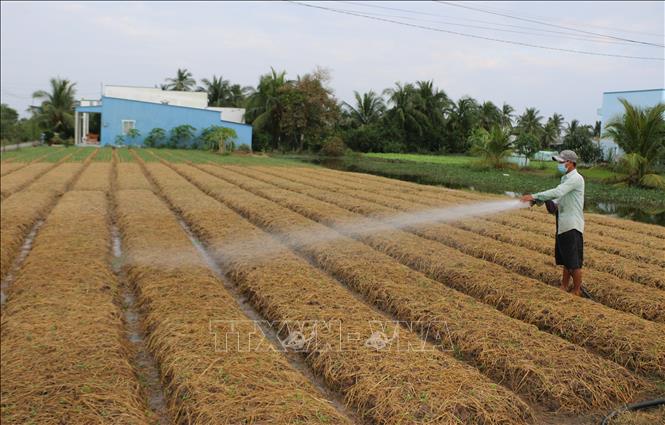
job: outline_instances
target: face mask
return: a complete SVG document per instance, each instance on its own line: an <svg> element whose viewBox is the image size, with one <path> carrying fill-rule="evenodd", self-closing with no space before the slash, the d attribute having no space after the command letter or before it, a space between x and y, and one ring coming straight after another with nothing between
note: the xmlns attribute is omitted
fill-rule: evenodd
<svg viewBox="0 0 665 425"><path fill-rule="evenodd" d="M562 174L566 174L567 170L565 166L565 163L559 163L557 167L558 171Z"/></svg>

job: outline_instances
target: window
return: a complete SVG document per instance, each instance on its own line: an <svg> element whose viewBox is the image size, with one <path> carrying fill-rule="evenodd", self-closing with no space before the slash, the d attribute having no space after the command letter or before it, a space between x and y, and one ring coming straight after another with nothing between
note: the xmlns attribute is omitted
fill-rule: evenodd
<svg viewBox="0 0 665 425"><path fill-rule="evenodd" d="M130 130L135 128L135 120L122 120L122 132L125 136L126 135L128 134Z"/></svg>

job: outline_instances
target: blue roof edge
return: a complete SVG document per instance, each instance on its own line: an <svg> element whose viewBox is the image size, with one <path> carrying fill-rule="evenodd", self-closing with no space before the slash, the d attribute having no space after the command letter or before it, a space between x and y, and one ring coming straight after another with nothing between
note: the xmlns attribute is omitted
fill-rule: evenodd
<svg viewBox="0 0 665 425"><path fill-rule="evenodd" d="M615 91L611 91L603 92L603 94L607 94L624 93L646 92L653 91L665 91L665 88L658 88L656 89L651 89L633 90Z"/></svg>

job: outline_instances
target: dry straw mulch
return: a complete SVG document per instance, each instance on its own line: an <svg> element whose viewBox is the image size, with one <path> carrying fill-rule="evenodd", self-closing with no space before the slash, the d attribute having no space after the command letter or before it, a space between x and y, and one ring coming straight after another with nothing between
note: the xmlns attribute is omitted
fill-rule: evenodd
<svg viewBox="0 0 665 425"><path fill-rule="evenodd" d="M23 190L4 200L1 205L0 220L0 230L2 234L2 244L0 244L0 276L4 277L9 272L26 236L34 224L48 213L59 195L65 192L70 184L75 180L85 165L81 164L63 164L38 178L34 183Z"/></svg>
<svg viewBox="0 0 665 425"><path fill-rule="evenodd" d="M122 237L127 276L139 294L149 334L149 346L160 366L163 379L168 389L170 410L178 423L210 424L215 423L320 423L323 419L336 424L349 424L303 376L292 368L281 353L271 350L271 345L242 312L224 286L212 273L166 205L151 192L143 190L124 190L117 192L117 209ZM235 332L241 337L234 344L233 333L226 348L225 332ZM246 338L254 334L251 345ZM235 322L232 331L228 322Z"/></svg>
<svg viewBox="0 0 665 425"><path fill-rule="evenodd" d="M176 182L177 174L161 165L148 164L148 168L163 192L172 204L210 245L230 277L247 294L254 305L269 319L281 324L304 323L303 334L310 335L312 320L339 321L345 336L356 334L356 338L345 343L344 350L329 349L340 344L339 333L322 331L304 347L309 363L316 373L322 376L330 387L343 393L347 402L369 419L378 423L451 423L455 422L493 424L526 423L530 418L530 410L518 397L487 379L476 370L426 344L427 350L419 351L389 349L376 351L363 344L371 334L370 321L386 321L387 317L374 311L325 274L314 268L271 239L260 239L260 246L247 246L242 249L230 249L229 245L245 238L251 239L266 235L228 208L190 186L184 189ZM417 347L424 343L416 334L401 329L399 333L401 344ZM216 179L192 167L173 165L189 177L197 180ZM272 251L270 256L255 256L253 248ZM205 212L217 208L214 216Z"/></svg>
<svg viewBox="0 0 665 425"><path fill-rule="evenodd" d="M0 165L0 176L4 176L20 169L26 166L28 164L26 163L12 163L3 161Z"/></svg>
<svg viewBox="0 0 665 425"><path fill-rule="evenodd" d="M215 169L216 174L226 181L217 184L222 193L233 193L223 199L267 230L281 235L291 246L307 256L320 267L365 296L372 303L403 321L414 323L421 330L439 334L446 349L453 349L445 342L452 342L459 352L486 374L536 403L550 410L581 413L593 409L610 407L631 400L638 390L649 385L632 375L626 369L552 335L540 331L534 326L509 318L496 310L454 290L446 288L364 244L337 234L332 230L300 215L330 224L343 223L345 218L354 220L353 214L330 205L227 170ZM318 235L323 241L303 244L303 228L306 233ZM251 193L239 193L226 182L239 186ZM571 356L579 360L571 363Z"/></svg>
<svg viewBox="0 0 665 425"><path fill-rule="evenodd" d="M146 424L145 404L140 399L137 380L131 367L119 310L113 301L119 287L109 264L110 234L108 224L108 205L104 193L87 191L66 193L48 217L35 240L33 247L10 290L2 318L2 355L1 359L2 423L77 424L103 423L114 424Z"/></svg>
<svg viewBox="0 0 665 425"><path fill-rule="evenodd" d="M35 163L22 168L11 174L4 176L0 179L0 195L3 201L6 198L25 187L51 169L56 166L56 164L50 163Z"/></svg>
<svg viewBox="0 0 665 425"><path fill-rule="evenodd" d="M105 192L110 192L112 165L110 162L96 162L88 165L87 169L82 174L76 183L73 189L76 190L95 190Z"/></svg>
<svg viewBox="0 0 665 425"><path fill-rule="evenodd" d="M408 233L396 232L358 236L365 242L405 264L448 286L466 293L501 310L511 316L535 325L542 329L591 349L631 369L644 373L665 376L665 342L658 336L665 331L665 326L641 319L633 315L620 312L591 301L571 296L558 289L508 271L503 267L465 254L449 246ZM308 193L319 197L330 204L329 211L336 205L344 205L345 209L355 208L364 209L371 207L366 202L328 191L309 189ZM290 183L283 184L283 179L273 176L269 181L275 185L289 187Z"/></svg>

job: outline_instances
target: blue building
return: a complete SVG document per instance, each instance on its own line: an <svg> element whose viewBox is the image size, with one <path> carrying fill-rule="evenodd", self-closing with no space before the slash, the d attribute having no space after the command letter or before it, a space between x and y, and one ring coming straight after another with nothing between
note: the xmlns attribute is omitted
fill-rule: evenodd
<svg viewBox="0 0 665 425"><path fill-rule="evenodd" d="M601 121L601 126L603 133L607 123L614 118L623 115L624 108L619 99L625 99L631 104L645 108L652 107L660 103L665 103L665 89L660 89L637 90L631 91L620 91L604 92L603 95L602 107L597 110L599 116ZM606 158L610 157L615 159L623 155L623 152L619 146L610 139L605 139L601 138L600 145Z"/></svg>
<svg viewBox="0 0 665 425"><path fill-rule="evenodd" d="M156 88L150 88L119 86L105 86L100 100L81 100L75 110L75 144L89 144L114 145L119 136L126 136L131 129L137 129L140 135L132 139L124 137L126 144L142 145L146 137L154 127L164 129L168 137L171 130L175 127L186 124L195 128L197 137L203 129L212 126L219 126L234 129L237 135L236 146L245 145L251 148L252 134L252 127L244 123L244 109L207 107L207 94L203 92L187 92L167 91ZM91 125L99 128L99 133L90 132ZM96 126L91 124L96 120Z"/></svg>

